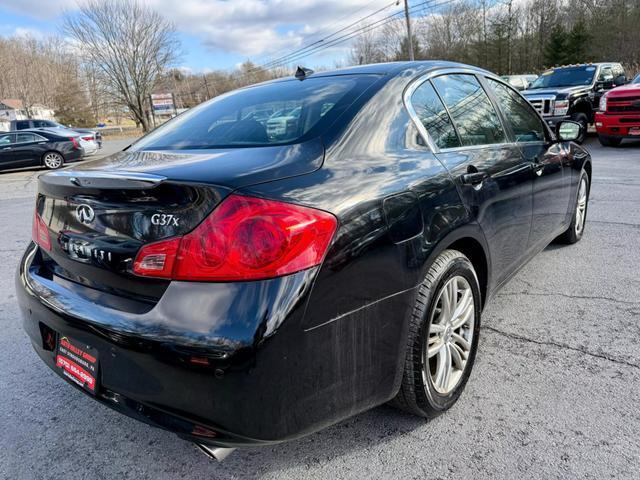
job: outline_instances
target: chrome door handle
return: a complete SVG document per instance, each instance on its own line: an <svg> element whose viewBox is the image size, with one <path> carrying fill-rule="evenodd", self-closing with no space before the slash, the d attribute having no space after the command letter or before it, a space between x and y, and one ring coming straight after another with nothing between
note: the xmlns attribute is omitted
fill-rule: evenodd
<svg viewBox="0 0 640 480"><path fill-rule="evenodd" d="M536 165L538 166L534 166L535 175L540 176L543 174L544 169L544 165Z"/></svg>
<svg viewBox="0 0 640 480"><path fill-rule="evenodd" d="M6 147L4 148L2 149L4 150L9 150L13 147Z"/></svg>

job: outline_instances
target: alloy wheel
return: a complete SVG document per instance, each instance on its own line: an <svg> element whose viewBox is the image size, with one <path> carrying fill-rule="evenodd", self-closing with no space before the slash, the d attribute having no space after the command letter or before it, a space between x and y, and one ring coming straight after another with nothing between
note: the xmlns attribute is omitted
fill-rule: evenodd
<svg viewBox="0 0 640 480"><path fill-rule="evenodd" d="M578 196L576 209L576 213L575 230L577 235L579 235L583 232L586 217L587 199L587 181L585 178L581 178L580 184L578 192Z"/></svg>
<svg viewBox="0 0 640 480"><path fill-rule="evenodd" d="M63 161L61 156L59 154L52 152L50 152L44 155L44 163L46 167L51 169L55 169L59 168L62 164Z"/></svg>
<svg viewBox="0 0 640 480"><path fill-rule="evenodd" d="M439 292L429 322L429 334L423 361L423 374L425 383L428 379L439 394L449 394L455 389L462 377L466 367L472 347L475 316L475 301L473 291L468 281L463 276L455 276L446 282Z"/></svg>

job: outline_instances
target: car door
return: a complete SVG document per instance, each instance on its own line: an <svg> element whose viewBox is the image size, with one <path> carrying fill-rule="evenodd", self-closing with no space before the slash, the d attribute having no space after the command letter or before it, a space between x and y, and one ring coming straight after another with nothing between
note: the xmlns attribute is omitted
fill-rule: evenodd
<svg viewBox="0 0 640 480"><path fill-rule="evenodd" d="M540 116L522 96L507 85L495 79L486 78L488 88L503 112L507 123L521 152L524 161L531 164L533 169L533 197L532 222L529 247L533 248L542 243L547 243L560 233L566 225L570 194L571 171L565 170L564 164L568 159L568 153L562 143L555 142Z"/></svg>
<svg viewBox="0 0 640 480"><path fill-rule="evenodd" d="M47 140L40 136L30 132L16 133L16 141L13 148L15 167L22 167L35 165L39 165L41 160L41 155L43 150L40 144L44 144Z"/></svg>
<svg viewBox="0 0 640 480"><path fill-rule="evenodd" d="M530 163L524 161L518 147L511 141L499 115L476 75L463 73L438 75L420 87L426 89L433 88L444 109L437 116L441 125L430 134L436 136L437 156L449 171L468 210L471 221L477 221L482 228L489 247L494 283L501 283L521 262L527 245L532 216L532 173Z"/></svg>
<svg viewBox="0 0 640 480"><path fill-rule="evenodd" d="M14 157L13 150L15 138L15 134L0 134L0 169L5 169L14 168Z"/></svg>

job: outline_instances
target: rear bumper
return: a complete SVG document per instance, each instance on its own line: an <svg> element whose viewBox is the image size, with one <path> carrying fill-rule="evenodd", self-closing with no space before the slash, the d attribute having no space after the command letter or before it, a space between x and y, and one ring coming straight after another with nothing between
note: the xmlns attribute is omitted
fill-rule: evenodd
<svg viewBox="0 0 640 480"><path fill-rule="evenodd" d="M397 390L401 377L400 346L404 344L404 331L376 314L397 315L401 305L405 305L413 291L376 304L370 319L359 312L323 327L305 330L302 322L307 297L316 273L315 269L268 281L227 284L173 282L155 307L145 314L132 314L100 306L98 291L83 298L55 281L39 275L38 248L31 244L22 260L16 276L16 290L25 328L37 353L48 366L61 375L55 364L55 352L48 348L43 338L43 325L56 332L92 346L99 352L98 389L95 399L115 410L149 424L172 431L186 439L215 446L237 446L278 442L307 434L390 399ZM385 328L376 328L376 322L383 322ZM368 338L363 338L364 319Z"/></svg>
<svg viewBox="0 0 640 480"><path fill-rule="evenodd" d="M85 152L83 148L78 148L80 149L74 149L69 151L64 154L65 162L66 163L70 163L77 162L82 160L85 154Z"/></svg>
<svg viewBox="0 0 640 480"><path fill-rule="evenodd" d="M640 114L636 115L614 115L601 113L596 113L595 120L597 134L610 136L632 138L640 138L638 135L629 135L629 129L634 127L636 128L640 128Z"/></svg>

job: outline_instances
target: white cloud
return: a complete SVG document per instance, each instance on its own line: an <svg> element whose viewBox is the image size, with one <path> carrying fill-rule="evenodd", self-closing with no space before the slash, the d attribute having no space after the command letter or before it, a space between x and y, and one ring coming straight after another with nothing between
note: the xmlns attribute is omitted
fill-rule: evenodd
<svg viewBox="0 0 640 480"><path fill-rule="evenodd" d="M272 54L284 49L293 50L305 44L307 39L312 41L327 35L392 2L388 0L285 0L183 0L179 2L172 0L147 0L148 3L175 23L179 30L196 36L202 40L203 44L215 50L223 50L248 56ZM399 8L394 6L379 15L389 14Z"/></svg>
<svg viewBox="0 0 640 480"><path fill-rule="evenodd" d="M180 32L197 37L206 47L214 51L224 51L249 57L283 55L332 33L341 28L391 3L390 0L181 0L142 0L173 22ZM54 20L64 11L77 8L77 0L2 0L2 6L16 12L42 19ZM363 25L397 11L402 7L392 5L383 12L366 20ZM339 48L345 48L343 43Z"/></svg>
<svg viewBox="0 0 640 480"><path fill-rule="evenodd" d="M2 7L6 8L17 13L41 19L45 19L49 20L54 18L61 14L63 10L76 8L77 4L76 0L2 0Z"/></svg>

